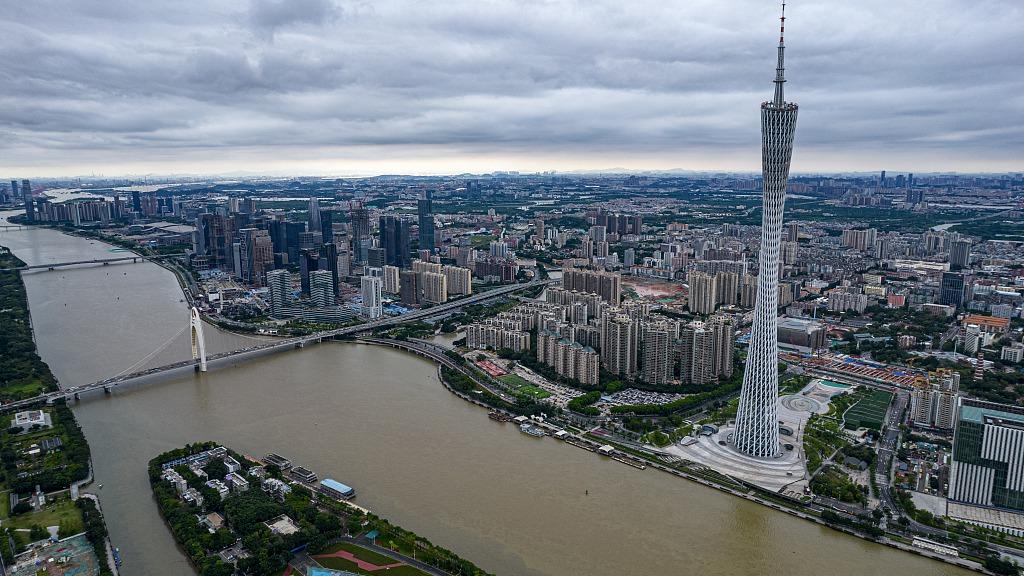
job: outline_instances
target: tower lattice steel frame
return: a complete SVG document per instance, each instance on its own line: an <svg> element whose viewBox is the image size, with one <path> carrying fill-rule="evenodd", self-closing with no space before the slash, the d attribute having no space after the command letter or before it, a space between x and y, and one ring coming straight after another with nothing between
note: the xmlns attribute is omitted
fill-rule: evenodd
<svg viewBox="0 0 1024 576"><path fill-rule="evenodd" d="M798 106L784 101L784 7L783 3L774 100L761 104L763 188L762 228L758 288L749 347L733 439L734 446L743 453L760 458L773 458L780 455L779 424L777 415L778 393L778 284L780 243L786 190L792 152Z"/></svg>

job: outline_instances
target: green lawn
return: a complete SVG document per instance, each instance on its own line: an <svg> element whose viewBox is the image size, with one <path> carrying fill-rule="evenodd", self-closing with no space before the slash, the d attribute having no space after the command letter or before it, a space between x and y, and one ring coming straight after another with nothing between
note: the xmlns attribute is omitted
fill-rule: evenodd
<svg viewBox="0 0 1024 576"><path fill-rule="evenodd" d="M65 497L60 500L49 503L40 512L31 512L3 519L4 526L13 530L22 529L28 529L35 525L45 528L49 526L64 526L60 534L61 537L69 536L84 531L84 526L80 511L70 499ZM24 542L28 541L27 533L17 531L15 536Z"/></svg>
<svg viewBox="0 0 1024 576"><path fill-rule="evenodd" d="M491 241L496 240L496 237L492 235L475 235L471 237L471 246L477 249L488 248Z"/></svg>
<svg viewBox="0 0 1024 576"><path fill-rule="evenodd" d="M508 374L498 378L500 380L513 387L517 393L529 396L536 399L542 399L552 396L549 392L535 386L523 378L515 374Z"/></svg>

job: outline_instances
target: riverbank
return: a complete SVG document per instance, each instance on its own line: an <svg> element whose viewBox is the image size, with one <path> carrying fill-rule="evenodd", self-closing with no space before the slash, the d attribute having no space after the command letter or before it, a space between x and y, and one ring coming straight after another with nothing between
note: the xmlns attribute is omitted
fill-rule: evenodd
<svg viewBox="0 0 1024 576"><path fill-rule="evenodd" d="M863 541L667 475L646 473L547 441L528 438L512 427L496 426L471 404L441 390L434 363L379 346L324 344L197 374L189 373L83 400L73 408L94 450L96 482L104 484L102 497L112 537L122 548L125 575L178 576L192 571L161 519L146 479L145 464L154 454L191 442L214 437L251 454L265 449L289 455L316 470L332 470L360 491L359 503L481 564L489 572L527 576L667 574L692 565L708 576L754 576L769 564L792 576L888 573L966 576L966 571ZM181 326L184 306L178 284L162 269L149 263L24 274L41 353L63 385L102 380L157 348ZM33 264L104 257L110 246L35 227L5 234L15 251ZM207 332L208 345L224 352L237 346L236 337L213 330ZM162 363L189 356L188 341L164 353ZM680 545L681 536L697 534L716 546Z"/></svg>
<svg viewBox="0 0 1024 576"><path fill-rule="evenodd" d="M770 508L858 538L984 574L997 575L986 569L980 562L936 553L908 543L909 538L887 533L874 536L825 520L821 511L779 494L768 493L757 487L733 480L709 469L703 469L699 472L682 469L683 464L668 466L652 454L631 448L606 437L594 438L568 433L562 438L565 443L639 468L646 466ZM495 410L508 414L515 414L505 401L487 402L489 394L481 394L479 398L470 396L464 388L452 381L453 372L438 365L438 377L447 390L464 400L488 410ZM550 436L559 431L569 431L547 423L540 423ZM612 446L615 451L602 453L597 450L602 446ZM461 372L461 376L472 376ZM851 519L850 523L858 523Z"/></svg>
<svg viewBox="0 0 1024 576"><path fill-rule="evenodd" d="M0 547L4 562L9 564L35 544L30 530L27 541L19 526L46 527L58 518L60 525L54 527L62 538L79 527L83 528L101 566L108 566L98 574L116 574L118 570L110 558L106 526L97 502L79 495L79 489L92 481L91 451L80 426L70 408L62 402L33 411L26 411L0 431L0 443L2 447L3 471L0 475L0 489L5 501L0 508L4 539L11 545ZM58 383L49 367L40 357L36 348L26 290L19 271L0 272L0 397L7 402L58 389ZM0 247L0 268L14 268L25 264L5 247ZM74 507L61 507L65 494Z"/></svg>
<svg viewBox="0 0 1024 576"><path fill-rule="evenodd" d="M193 566L202 576L227 574L239 570L254 576L270 576L318 566L362 573L392 569L409 576L442 576L452 569L468 576L491 576L477 566L411 532L402 529L360 507L353 506L332 486L318 485L308 469L291 468L291 463L276 455L261 462L209 441L165 452L151 460L148 467L150 483L161 514L179 547L186 552Z"/></svg>

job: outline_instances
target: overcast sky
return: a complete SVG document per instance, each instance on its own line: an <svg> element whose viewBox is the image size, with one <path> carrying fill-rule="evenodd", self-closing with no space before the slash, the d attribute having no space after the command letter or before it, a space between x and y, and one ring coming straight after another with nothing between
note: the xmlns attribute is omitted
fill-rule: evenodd
<svg viewBox="0 0 1024 576"><path fill-rule="evenodd" d="M516 170L640 169L759 170L759 102L771 98L778 31L778 4L764 0L397 1L277 0L179 2L168 0L3 1L0 23L0 176L253 172L305 174L446 173ZM801 105L793 170L1019 171L1024 169L1024 6L1020 0L794 0L787 6L787 98Z"/></svg>

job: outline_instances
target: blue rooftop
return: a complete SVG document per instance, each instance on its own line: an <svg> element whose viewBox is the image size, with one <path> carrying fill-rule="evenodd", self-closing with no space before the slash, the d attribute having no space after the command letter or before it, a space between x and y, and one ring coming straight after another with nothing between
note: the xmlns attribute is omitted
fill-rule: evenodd
<svg viewBox="0 0 1024 576"><path fill-rule="evenodd" d="M325 478L319 482L323 486L331 489L337 491L342 494L348 494L354 492L354 489L348 486L333 479L329 478Z"/></svg>

